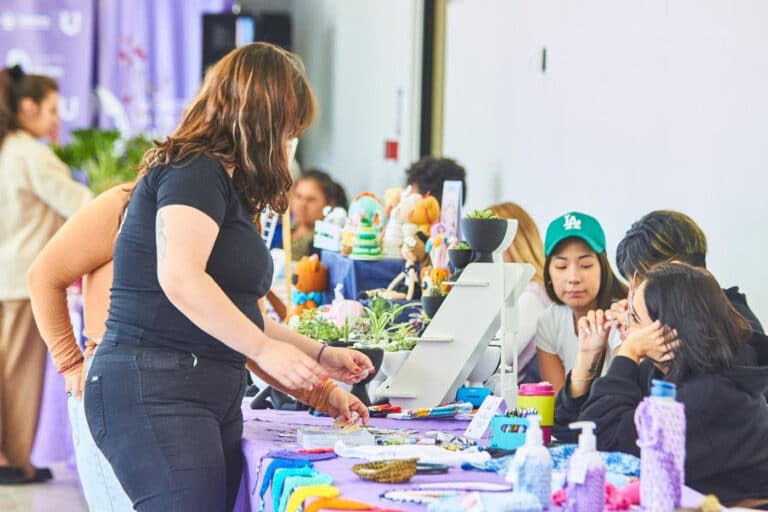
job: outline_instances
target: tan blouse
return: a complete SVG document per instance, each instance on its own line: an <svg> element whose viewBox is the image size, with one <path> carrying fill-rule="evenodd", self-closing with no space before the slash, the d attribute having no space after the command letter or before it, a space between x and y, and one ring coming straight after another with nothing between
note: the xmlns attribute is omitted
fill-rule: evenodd
<svg viewBox="0 0 768 512"><path fill-rule="evenodd" d="M66 288L83 276L83 295L85 332L88 337L86 356L90 355L103 336L109 307L109 296L113 273L112 257L122 215L130 196L132 185L120 185L104 192L66 222L46 246L34 262L28 274L28 284L35 317L42 336L48 346L56 365L61 368L83 358L75 339L67 308ZM261 370L255 362L248 360L246 366L272 387L289 394L323 412L327 409L327 398L336 385L330 380L322 387L312 391L288 389Z"/></svg>
<svg viewBox="0 0 768 512"><path fill-rule="evenodd" d="M47 146L21 129L7 135L0 145L0 270L0 300L21 300L29 297L25 276L35 258L68 217L72 215L91 200L91 193L88 188L72 180L69 169Z"/></svg>

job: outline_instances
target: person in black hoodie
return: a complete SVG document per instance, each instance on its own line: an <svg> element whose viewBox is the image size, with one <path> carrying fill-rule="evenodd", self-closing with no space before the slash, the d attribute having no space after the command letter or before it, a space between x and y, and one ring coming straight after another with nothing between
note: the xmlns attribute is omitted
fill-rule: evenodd
<svg viewBox="0 0 768 512"><path fill-rule="evenodd" d="M639 455L634 417L635 410L643 398L649 394L651 379L662 378L677 384L677 399L684 404L687 424L686 447L686 484L699 492L717 495L724 504L768 508L768 407L764 395L768 389L768 356L764 335L755 334L746 319L735 310L713 276L705 270L682 263L664 263L649 270L644 281L637 287L629 306L631 321L626 338L617 350L607 374L593 382L590 393L568 396L568 403L559 403L560 421L565 420L570 407L570 415L578 411L578 419L596 422L598 449ZM593 312L579 321L580 347L586 350L610 329L611 323L601 312ZM567 376L566 389L572 385L571 380L588 380L590 376L576 374Z"/></svg>

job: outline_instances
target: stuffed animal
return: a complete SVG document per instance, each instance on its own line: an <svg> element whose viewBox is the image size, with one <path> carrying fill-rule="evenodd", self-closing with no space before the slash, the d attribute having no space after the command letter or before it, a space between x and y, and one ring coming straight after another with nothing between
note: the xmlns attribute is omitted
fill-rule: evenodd
<svg viewBox="0 0 768 512"><path fill-rule="evenodd" d="M416 204L413 211L409 214L409 222L417 225L421 231L429 237L431 226L439 221L440 217L440 206L437 200L434 196L426 195L419 200Z"/></svg>
<svg viewBox="0 0 768 512"><path fill-rule="evenodd" d="M382 246L385 257L395 258L400 257L401 247L404 240L410 236L414 236L417 229L416 225L408 223L408 217L415 207L416 203L421 199L421 195L416 193L412 192L412 187L408 186L400 195L399 201L390 214L385 229Z"/></svg>
<svg viewBox="0 0 768 512"><path fill-rule="evenodd" d="M350 205L348 216L342 235L342 253L348 255L352 252L356 236L359 230L360 223L363 218L369 219L374 228L379 232L382 226L383 220L383 206L375 194L368 192L363 192L356 196Z"/></svg>
<svg viewBox="0 0 768 512"><path fill-rule="evenodd" d="M294 314L300 316L305 310L318 308L322 303L322 292L328 288L329 282L328 269L320 261L317 255L308 256L302 257L300 261L296 263L292 279L295 289L292 294L292 303L294 307Z"/></svg>
<svg viewBox="0 0 768 512"><path fill-rule="evenodd" d="M391 217L393 209L399 204L403 190L402 188L392 188L386 190L384 194L384 207L383 214L385 219L389 219Z"/></svg>
<svg viewBox="0 0 768 512"><path fill-rule="evenodd" d="M404 268L390 283L386 289L374 289L361 292L359 298L381 297L390 300L398 299L410 300L419 299L421 295L421 285L416 266L429 267L429 256L425 249L426 237L419 231L416 236L407 237L404 241L401 248L402 256L405 261Z"/></svg>

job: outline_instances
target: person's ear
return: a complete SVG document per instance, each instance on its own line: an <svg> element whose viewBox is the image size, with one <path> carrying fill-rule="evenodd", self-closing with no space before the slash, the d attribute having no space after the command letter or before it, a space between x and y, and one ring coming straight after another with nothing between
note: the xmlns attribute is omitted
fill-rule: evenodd
<svg viewBox="0 0 768 512"><path fill-rule="evenodd" d="M33 99L28 97L21 98L19 105L19 114L27 118L36 116L40 110L40 106Z"/></svg>

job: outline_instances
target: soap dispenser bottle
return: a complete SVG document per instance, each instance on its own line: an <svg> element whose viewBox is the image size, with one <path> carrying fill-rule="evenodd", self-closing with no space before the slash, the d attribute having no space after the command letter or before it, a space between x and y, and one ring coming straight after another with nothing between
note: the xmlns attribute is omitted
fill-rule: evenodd
<svg viewBox="0 0 768 512"><path fill-rule="evenodd" d="M553 462L550 453L543 443L543 432L541 426L541 416L533 415L527 418L528 424L524 446L517 450L513 463L516 472L515 481L515 490L532 494L537 498L543 511L550 507L551 493L551 486Z"/></svg>
<svg viewBox="0 0 768 512"><path fill-rule="evenodd" d="M604 510L605 494L606 469L602 459L596 448L596 440L594 432L595 423L586 421L569 424L571 429L581 429L578 446L569 461L566 476L566 486L567 498L565 510L569 512L592 512Z"/></svg>

